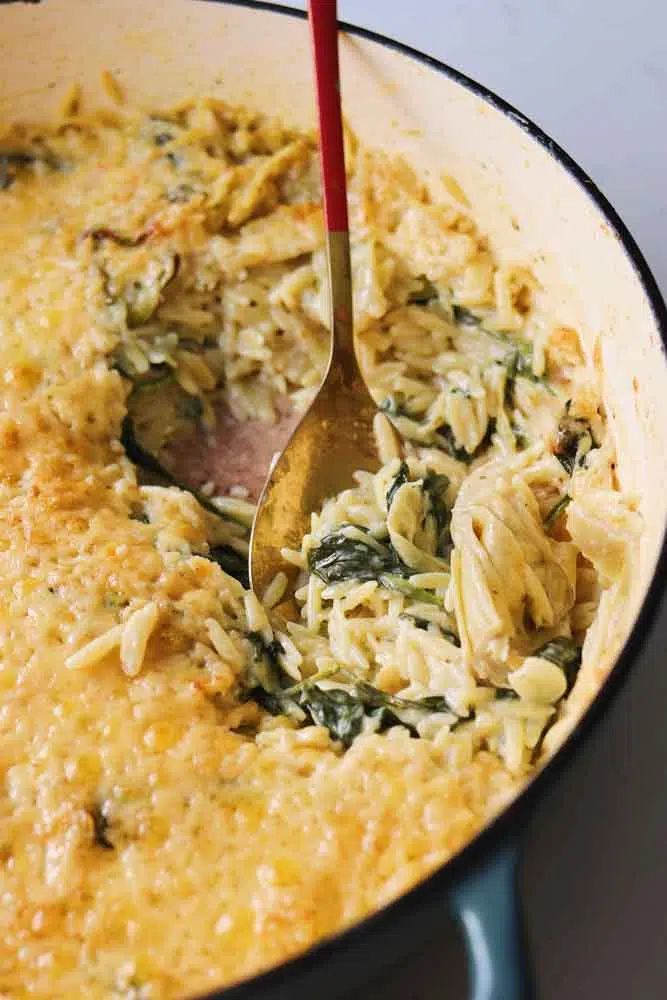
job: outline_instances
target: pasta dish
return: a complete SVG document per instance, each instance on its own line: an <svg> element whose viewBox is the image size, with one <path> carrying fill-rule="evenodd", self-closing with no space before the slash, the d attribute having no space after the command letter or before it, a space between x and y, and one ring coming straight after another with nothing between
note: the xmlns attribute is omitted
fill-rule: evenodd
<svg viewBox="0 0 667 1000"><path fill-rule="evenodd" d="M280 962L387 903L451 857L509 802L566 734L603 681L602 650L614 645L616 613L627 597L641 525L637 498L619 491L596 354L585 354L578 333L543 311L540 285L521 262L501 260L475 225L461 177L437 201L408 165L347 137L356 338L362 371L375 400L380 472L363 474L316 512L300 547L283 554L299 570L298 621L278 614L286 582L279 574L261 599L248 589L248 541L255 503L270 460L317 389L328 355L328 302L317 152L314 139L258 113L204 98L151 114L128 105L109 76L110 107L88 113L74 87L52 126L8 123L0 134L0 360L0 753L5 779L1 800L0 994L9 997L161 998L194 995Z"/></svg>

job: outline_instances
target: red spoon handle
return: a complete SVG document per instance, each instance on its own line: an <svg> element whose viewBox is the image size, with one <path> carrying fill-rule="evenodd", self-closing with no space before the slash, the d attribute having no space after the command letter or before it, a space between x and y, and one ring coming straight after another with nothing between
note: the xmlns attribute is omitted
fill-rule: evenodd
<svg viewBox="0 0 667 1000"><path fill-rule="evenodd" d="M344 231L348 229L343 131L342 126L338 53L337 0L309 0L309 18L314 57L320 134L321 166L326 226L328 231Z"/></svg>

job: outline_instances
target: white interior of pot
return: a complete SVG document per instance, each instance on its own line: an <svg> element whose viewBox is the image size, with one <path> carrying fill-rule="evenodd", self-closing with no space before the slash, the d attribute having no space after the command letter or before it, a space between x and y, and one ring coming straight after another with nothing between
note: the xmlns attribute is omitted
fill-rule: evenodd
<svg viewBox="0 0 667 1000"><path fill-rule="evenodd" d="M653 572L663 536L667 508L667 371L655 319L638 276L618 239L583 188L515 122L451 79L405 55L352 35L342 42L343 93L346 117L364 143L402 153L436 189L444 172L455 177L469 198L480 227L501 259L528 265L542 283L554 321L577 328L591 355L598 337L604 375L604 398L617 443L621 488L638 493L645 522L640 573L633 588L628 624L637 610ZM294 124L311 126L314 120L307 27L303 20L269 12L202 0L161 0L160 5L121 0L46 0L39 5L14 4L0 14L0 56L3 68L0 102L1 118L49 118L71 81L80 81L91 104L102 99L98 80L102 67L113 71L133 100L152 107L165 106L188 95L206 93L260 108Z"/></svg>

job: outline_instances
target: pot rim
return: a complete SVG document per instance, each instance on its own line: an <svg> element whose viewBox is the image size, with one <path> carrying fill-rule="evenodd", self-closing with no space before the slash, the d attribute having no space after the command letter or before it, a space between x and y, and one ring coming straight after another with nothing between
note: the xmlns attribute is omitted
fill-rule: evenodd
<svg viewBox="0 0 667 1000"><path fill-rule="evenodd" d="M200 995L194 1000L255 1000L260 991L273 992L290 986L336 953L363 947L366 940L380 936L392 923L413 910L443 898L465 871L473 868L514 829L519 828L530 812L537 799L572 760L575 753L598 724L625 681L655 621L661 598L667 587L667 526L666 522L659 555L652 578L634 624L613 666L599 691L566 739L545 765L515 798L454 856L415 886L376 912L310 947L307 951L242 981ZM569 154L538 125L493 91L440 60L404 43L371 30L342 21L338 23L343 32L360 37L411 58L432 70L447 77L500 112L543 148L582 188L616 236L647 297L660 337L663 360L667 365L667 307L654 277L640 249L620 216L595 183ZM306 20L307 12L265 0L205 0L210 2L262 11Z"/></svg>

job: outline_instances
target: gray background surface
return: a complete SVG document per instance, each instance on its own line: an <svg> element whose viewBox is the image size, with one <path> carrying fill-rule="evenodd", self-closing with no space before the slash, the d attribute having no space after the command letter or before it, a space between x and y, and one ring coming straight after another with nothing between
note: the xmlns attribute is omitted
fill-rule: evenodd
<svg viewBox="0 0 667 1000"><path fill-rule="evenodd" d="M624 689L582 755L539 806L527 835L524 871L524 898L541 999L550 1000L650 1000L667 997L667 760L663 733L667 730L667 608ZM396 38L453 65L507 99L545 129L582 165L614 204L638 242L667 296L667 5L656 0L339 0L340 18ZM425 941L421 953L363 994L369 1000L457 1000L465 996L465 976L460 948L450 930L435 928L433 941Z"/></svg>

